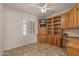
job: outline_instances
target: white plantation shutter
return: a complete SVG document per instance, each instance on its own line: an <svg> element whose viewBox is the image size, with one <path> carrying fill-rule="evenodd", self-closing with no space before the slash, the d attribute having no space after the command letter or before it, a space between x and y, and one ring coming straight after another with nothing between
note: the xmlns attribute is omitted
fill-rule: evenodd
<svg viewBox="0 0 79 59"><path fill-rule="evenodd" d="M34 21L28 21L28 28L27 32L30 34L34 34Z"/></svg>

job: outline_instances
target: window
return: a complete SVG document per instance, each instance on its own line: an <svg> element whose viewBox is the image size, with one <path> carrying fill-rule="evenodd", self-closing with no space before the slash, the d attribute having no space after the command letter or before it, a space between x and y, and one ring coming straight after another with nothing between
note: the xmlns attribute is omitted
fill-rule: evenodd
<svg viewBox="0 0 79 59"><path fill-rule="evenodd" d="M26 35L26 30L27 32L26 27L27 27L26 24L27 26L25 19L23 21L23 35Z"/></svg>
<svg viewBox="0 0 79 59"><path fill-rule="evenodd" d="M28 33L30 34L34 34L34 21L28 21Z"/></svg>
<svg viewBox="0 0 79 59"><path fill-rule="evenodd" d="M23 35L26 35L27 33L30 34L34 34L34 21L26 20L24 18L23 23Z"/></svg>

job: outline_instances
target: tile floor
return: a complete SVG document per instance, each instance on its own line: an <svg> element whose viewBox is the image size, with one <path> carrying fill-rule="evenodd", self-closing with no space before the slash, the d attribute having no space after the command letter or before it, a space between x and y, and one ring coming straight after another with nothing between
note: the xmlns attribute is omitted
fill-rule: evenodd
<svg viewBox="0 0 79 59"><path fill-rule="evenodd" d="M20 47L16 48L6 51L4 51L4 56L65 56L65 50L61 48L56 47L52 45L44 43L32 43L34 44L27 45Z"/></svg>

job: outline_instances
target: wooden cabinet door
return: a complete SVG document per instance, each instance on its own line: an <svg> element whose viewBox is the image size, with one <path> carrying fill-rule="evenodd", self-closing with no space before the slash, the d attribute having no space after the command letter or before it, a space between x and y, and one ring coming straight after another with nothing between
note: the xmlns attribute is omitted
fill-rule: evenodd
<svg viewBox="0 0 79 59"><path fill-rule="evenodd" d="M77 15L78 18L77 21L78 29L79 27L79 2L77 5L78 7L77 12L78 10Z"/></svg>
<svg viewBox="0 0 79 59"><path fill-rule="evenodd" d="M41 42L46 43L47 39L46 41L46 35L41 35L41 40L40 38Z"/></svg>
<svg viewBox="0 0 79 59"><path fill-rule="evenodd" d="M67 17L68 15L68 20L67 25L68 23L68 28L72 27L71 26L71 22L70 15L71 17L70 13L72 12L68 11L67 13L68 13Z"/></svg>
<svg viewBox="0 0 79 59"><path fill-rule="evenodd" d="M68 12L69 14L69 23L68 21L69 28L74 28L74 19L73 12L73 8Z"/></svg>
<svg viewBox="0 0 79 59"><path fill-rule="evenodd" d="M65 24L66 22L66 28L78 28L78 20L77 13L78 13L77 9L77 5L76 5L66 13L66 19Z"/></svg>
<svg viewBox="0 0 79 59"><path fill-rule="evenodd" d="M46 35L42 34L39 34L37 40L38 38L38 42L42 43L46 43L47 42Z"/></svg>
<svg viewBox="0 0 79 59"><path fill-rule="evenodd" d="M68 12L65 14L66 18L66 28L69 28L69 13Z"/></svg>
<svg viewBox="0 0 79 59"><path fill-rule="evenodd" d="M75 5L73 9L73 16L74 24L74 28L78 28L78 20L77 22L78 18L77 16L78 10L76 9L78 9L77 5Z"/></svg>
<svg viewBox="0 0 79 59"><path fill-rule="evenodd" d="M62 14L64 15L61 15L61 27L62 29L66 28L66 14Z"/></svg>
<svg viewBox="0 0 79 59"><path fill-rule="evenodd" d="M57 39L55 34L53 40L53 45L57 46Z"/></svg>
<svg viewBox="0 0 79 59"><path fill-rule="evenodd" d="M61 36L59 35L57 35L57 47L61 47L61 41L62 43L61 39Z"/></svg>
<svg viewBox="0 0 79 59"><path fill-rule="evenodd" d="M73 16L71 11L68 11L68 12L62 15L61 16L61 27L64 29L69 28L73 28L73 21L74 23L73 19L72 15Z"/></svg>
<svg viewBox="0 0 79 59"><path fill-rule="evenodd" d="M61 28L64 29L68 28L69 26L68 25L69 21L68 16L69 16L68 13L64 13L66 14L61 15Z"/></svg>
<svg viewBox="0 0 79 59"><path fill-rule="evenodd" d="M79 15L78 5L76 5L66 13L61 16L61 19L62 23L61 21L62 27L63 28L78 28L79 26L79 21L78 17L79 19L78 13Z"/></svg>
<svg viewBox="0 0 79 59"><path fill-rule="evenodd" d="M52 44L52 35L47 35L47 43Z"/></svg>
<svg viewBox="0 0 79 59"><path fill-rule="evenodd" d="M79 28L79 4L77 4L66 13L62 15L61 16L61 24L63 29L66 28Z"/></svg>
<svg viewBox="0 0 79 59"><path fill-rule="evenodd" d="M58 47L61 47L61 36L59 35L54 35L53 44L54 45Z"/></svg>

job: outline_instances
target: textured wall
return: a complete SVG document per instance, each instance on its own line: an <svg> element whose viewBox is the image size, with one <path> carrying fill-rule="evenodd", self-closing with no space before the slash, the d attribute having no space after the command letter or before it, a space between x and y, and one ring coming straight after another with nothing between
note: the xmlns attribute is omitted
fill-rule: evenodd
<svg viewBox="0 0 79 59"><path fill-rule="evenodd" d="M38 29L37 24L37 17L36 16L25 13L22 12L11 8L5 6L4 9L5 13L5 17L4 26L5 24L4 29L5 29L4 32L4 41L5 39L4 44L4 50L6 50L14 48L28 44L32 43L37 41L37 27ZM31 20L35 22L35 33L33 34L27 34L25 37L23 34L23 20L24 18L27 22L27 20Z"/></svg>
<svg viewBox="0 0 79 59"><path fill-rule="evenodd" d="M66 33L70 36L77 37L79 37L79 29L68 29L64 30L64 33Z"/></svg>
<svg viewBox="0 0 79 59"><path fill-rule="evenodd" d="M3 4L0 3L0 55L2 55L3 45Z"/></svg>

